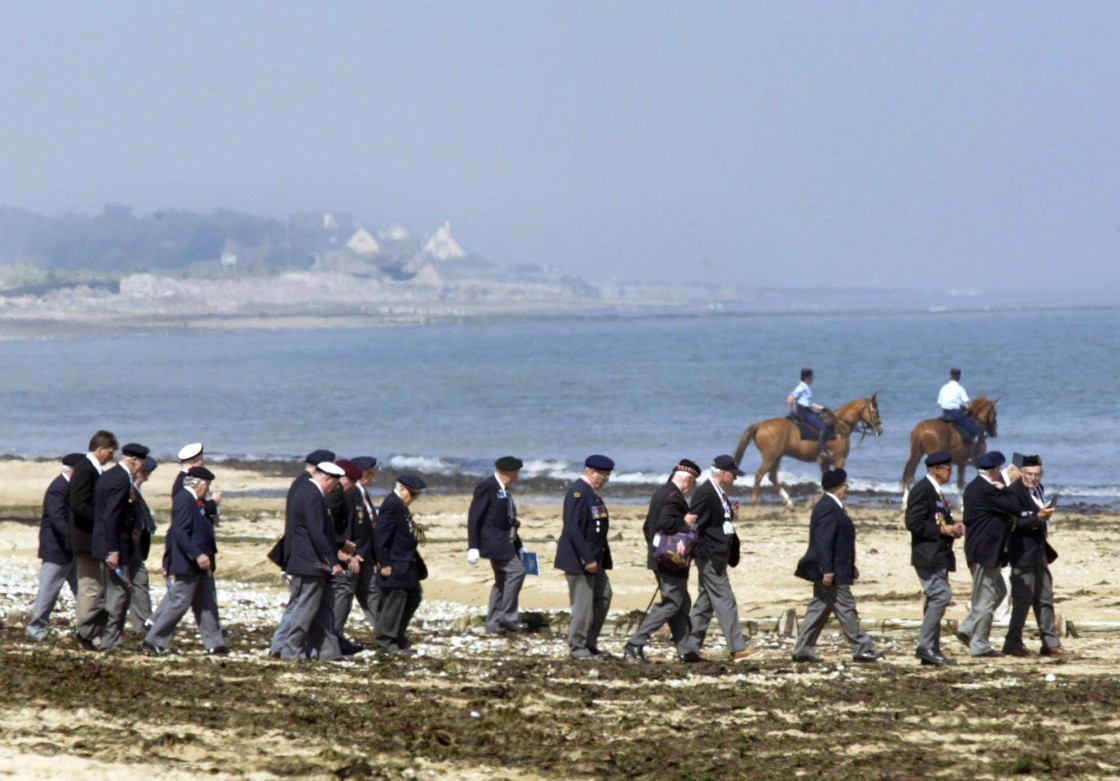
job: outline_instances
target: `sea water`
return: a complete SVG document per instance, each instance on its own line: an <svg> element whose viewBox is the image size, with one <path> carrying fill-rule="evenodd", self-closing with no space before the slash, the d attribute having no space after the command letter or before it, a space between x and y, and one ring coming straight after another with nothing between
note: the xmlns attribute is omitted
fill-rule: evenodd
<svg viewBox="0 0 1120 781"><path fill-rule="evenodd" d="M999 434L989 449L1042 454L1048 488L1087 501L1113 504L1120 499L1120 481L1113 460L1120 438L1116 382L1120 366L1120 309L853 314L750 314L713 312L477 321L434 325L262 332L193 332L75 337L0 343L2 423L0 453L50 458L84 449L94 430L108 428L121 440L147 443L157 458L169 458L186 442L203 440L210 456L293 459L322 446L345 456L375 455L390 469L418 469L429 475L486 474L494 458L513 453L526 461L524 476L572 477L588 453L604 453L617 461L614 485L646 486L662 482L676 460L688 457L704 465L720 453L732 453L746 425L786 414L786 400L804 366L815 369L814 400L830 407L877 392L885 433L854 440L847 466L855 491L895 497L909 449L909 432L918 420L937 416L936 396L951 367L961 367L967 392L999 398ZM808 486L820 477L816 465L785 459L780 470L783 481ZM759 454L751 445L741 466L751 474L760 466Z"/></svg>

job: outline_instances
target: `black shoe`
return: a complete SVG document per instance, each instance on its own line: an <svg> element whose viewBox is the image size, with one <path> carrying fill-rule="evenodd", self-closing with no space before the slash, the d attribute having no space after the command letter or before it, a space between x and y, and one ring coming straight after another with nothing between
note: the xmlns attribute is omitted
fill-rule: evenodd
<svg viewBox="0 0 1120 781"><path fill-rule="evenodd" d="M615 659L614 655L602 651L596 647L589 647L587 649L594 658L604 660Z"/></svg>
<svg viewBox="0 0 1120 781"><path fill-rule="evenodd" d="M920 648L916 650L915 655L921 661L922 665L947 666L956 664L956 660L950 659L941 654Z"/></svg>
<svg viewBox="0 0 1120 781"><path fill-rule="evenodd" d="M791 657L794 662L808 664L819 664L823 661L818 657L814 655L810 656L799 656L795 655Z"/></svg>
<svg viewBox="0 0 1120 781"><path fill-rule="evenodd" d="M347 639L340 639L340 651L343 656L352 656L365 650L365 646L361 644L353 642Z"/></svg>
<svg viewBox="0 0 1120 781"><path fill-rule="evenodd" d="M73 642L77 645L79 649L93 651L97 650L97 648L92 641L76 634L71 634L70 636Z"/></svg>
<svg viewBox="0 0 1120 781"><path fill-rule="evenodd" d="M689 651L680 655L680 660L685 663L697 663L703 661L702 655L696 651Z"/></svg>
<svg viewBox="0 0 1120 781"><path fill-rule="evenodd" d="M221 645L213 648L207 649L207 654L214 656L225 656L231 653L229 648L225 645Z"/></svg>
<svg viewBox="0 0 1120 781"><path fill-rule="evenodd" d="M159 647L145 640L142 644L144 651L158 656L167 654L167 649Z"/></svg>
<svg viewBox="0 0 1120 781"><path fill-rule="evenodd" d="M268 654L268 658L278 660L282 658L280 652L269 650Z"/></svg>
<svg viewBox="0 0 1120 781"><path fill-rule="evenodd" d="M527 630L527 625L522 622L518 621L516 622L503 622L499 625L501 629L508 632L523 632Z"/></svg>
<svg viewBox="0 0 1120 781"><path fill-rule="evenodd" d="M644 655L643 647L628 642L624 645L623 652L623 658L633 660L643 664L650 664L649 660Z"/></svg>
<svg viewBox="0 0 1120 781"><path fill-rule="evenodd" d="M860 663L869 663L876 662L883 658L883 654L875 651L863 651L853 656L853 661Z"/></svg>
<svg viewBox="0 0 1120 781"><path fill-rule="evenodd" d="M1023 647L1018 647L1016 648L1004 648L1003 651L1004 655L1020 658L1025 658L1033 656L1030 651Z"/></svg>
<svg viewBox="0 0 1120 781"><path fill-rule="evenodd" d="M970 646L971 642L970 636L963 633L959 631L955 631L954 634L957 640L966 646Z"/></svg>
<svg viewBox="0 0 1120 781"><path fill-rule="evenodd" d="M990 649L989 651L979 654L975 654L973 658L1000 658L1006 655L1002 652L994 649Z"/></svg>

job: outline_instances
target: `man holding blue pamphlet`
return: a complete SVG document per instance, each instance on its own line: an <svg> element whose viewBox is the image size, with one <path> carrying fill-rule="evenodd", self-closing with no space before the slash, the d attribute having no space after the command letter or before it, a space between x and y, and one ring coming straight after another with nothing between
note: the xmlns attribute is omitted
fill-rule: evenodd
<svg viewBox="0 0 1120 781"><path fill-rule="evenodd" d="M494 576L494 584L491 590L486 621L486 631L491 634L522 630L525 626L520 621L518 599L526 572L522 559L525 552L517 532L520 524L516 516L516 507L509 490L517 479L524 462L514 456L505 456L495 461L495 473L476 486L468 514L468 563L473 566L482 558L489 558Z"/></svg>

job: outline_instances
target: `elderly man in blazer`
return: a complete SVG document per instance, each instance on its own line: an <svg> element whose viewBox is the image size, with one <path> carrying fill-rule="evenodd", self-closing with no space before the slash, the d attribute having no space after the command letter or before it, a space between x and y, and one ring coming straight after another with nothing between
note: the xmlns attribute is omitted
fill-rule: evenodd
<svg viewBox="0 0 1120 781"><path fill-rule="evenodd" d="M643 531L648 545L647 568L654 571L662 601L649 610L645 618L623 648L624 657L643 663L648 663L643 650L652 635L667 623L681 660L687 662L700 662L700 654L687 646L691 630L690 617L691 599L687 589L691 561L682 569L672 569L654 558L655 540L662 535L672 536L693 531L698 516L690 511L686 496L692 492L701 473L698 465L688 459L682 459L675 466L667 482L656 490L651 499Z"/></svg>
<svg viewBox="0 0 1120 781"><path fill-rule="evenodd" d="M525 572L519 553L522 546L517 530L520 524L516 515L516 508L509 490L517 479L524 462L514 456L505 456L495 461L495 473L476 486L468 513L468 562L472 567L482 558L489 559L494 576L494 584L491 590L485 627L490 634L524 629L519 614L519 594L525 578Z"/></svg>
<svg viewBox="0 0 1120 781"><path fill-rule="evenodd" d="M964 524L954 521L949 503L941 489L952 477L952 457L948 451L937 451L926 457L927 475L916 482L908 493L905 522L911 534L911 565L915 568L925 596L923 615L916 655L923 665L943 666L956 664L956 660L948 657L942 651L940 643L941 622L953 595L948 573L955 571L954 541L964 535Z"/></svg>
<svg viewBox="0 0 1120 781"><path fill-rule="evenodd" d="M152 624L144 640L144 647L153 653L161 654L167 651L176 627L188 610L192 610L207 654L224 655L230 653L224 642L219 616L215 579L217 549L212 516L205 507L204 499L215 476L204 466L193 466L185 472L172 504L172 519L167 536L168 564L167 592L153 617Z"/></svg>
<svg viewBox="0 0 1120 781"><path fill-rule="evenodd" d="M289 605L285 610L285 619L289 622L280 652L281 658L288 660L300 658L331 660L341 658L341 651L334 623L333 601L329 585L330 579L343 571L337 555L334 522L328 510L326 496L337 487L344 471L333 462L323 461L315 465L306 479L298 479L293 483L287 503L283 550L284 571L291 577Z"/></svg>
<svg viewBox="0 0 1120 781"><path fill-rule="evenodd" d="M957 637L969 646L971 656L986 658L1002 657L1003 653L990 645L989 636L996 606L1001 598L1002 577L999 570L1007 561L1006 546L1009 530L1021 511L1018 498L1001 483L1000 468L1006 460L1000 451L989 451L978 458L978 475L966 487L964 494L965 555L972 575L971 609L958 628Z"/></svg>
<svg viewBox="0 0 1120 781"><path fill-rule="evenodd" d="M722 455L713 460L708 479L696 489L691 502L691 512L697 516L695 528L697 535L694 557L699 581L699 592L691 614L691 635L681 654L690 656L700 653L713 613L720 623L732 662L740 664L761 651L757 647L749 645L742 632L736 599L731 587L728 568L737 566L740 555L740 541L734 526L735 508L727 493L737 477L744 475L730 455Z"/></svg>
<svg viewBox="0 0 1120 781"><path fill-rule="evenodd" d="M74 555L69 545L69 524L66 504L70 480L75 467L86 458L84 453L71 453L62 458L62 471L54 478L44 495L40 528L38 555L42 562L36 599L31 619L26 628L27 634L37 642L46 639L50 615L54 608L63 584L68 584L72 594L76 596L78 592Z"/></svg>
<svg viewBox="0 0 1120 781"><path fill-rule="evenodd" d="M381 504L373 534L373 553L378 566L376 584L381 592L380 607L375 632L378 648L381 652L396 655L409 655L413 653L407 635L407 629L422 600L422 581L428 577L426 565L418 550L420 536L409 508L427 486L423 478L413 474L400 474L393 490Z"/></svg>
<svg viewBox="0 0 1120 781"><path fill-rule="evenodd" d="M1041 656L1061 656L1066 654L1056 627L1053 605L1053 583L1049 565L1058 555L1047 539L1054 508L1048 500L1042 483L1043 465L1039 455L1025 455L1022 460L1019 479L1009 487L1020 503L1020 513L1008 540L1007 549L1011 572L1011 615L1003 649L1004 654L1020 657L1031 655L1022 642L1022 633L1028 612L1032 607L1042 640Z"/></svg>
<svg viewBox="0 0 1120 781"><path fill-rule="evenodd" d="M607 483L614 468L614 461L605 455L595 454L587 458L580 476L569 487L563 503L563 526L557 545L554 567L564 572L567 580L570 600L569 657L576 660L594 660L607 656L597 644L613 595L607 571L614 566L608 539L609 515L600 491Z"/></svg>
<svg viewBox="0 0 1120 781"><path fill-rule="evenodd" d="M856 563L856 529L844 507L847 491L847 473L841 468L831 469L823 475L821 484L824 492L811 513L808 550L798 563L795 574L813 583L813 598L808 607L792 656L795 662L815 663L820 661L815 652L816 643L830 615L834 613L849 642L854 661L864 663L876 662L883 655L875 651L873 640L862 630L850 586L859 578Z"/></svg>

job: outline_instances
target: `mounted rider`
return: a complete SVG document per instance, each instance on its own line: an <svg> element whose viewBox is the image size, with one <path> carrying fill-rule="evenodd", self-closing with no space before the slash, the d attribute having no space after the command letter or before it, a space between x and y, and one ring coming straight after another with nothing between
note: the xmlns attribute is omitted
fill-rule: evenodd
<svg viewBox="0 0 1120 781"><path fill-rule="evenodd" d="M813 381L813 370L809 368L803 368L800 375L801 380L787 398L787 403L791 416L796 420L814 427L819 432L818 445L820 454L819 461L824 461L833 455L827 446L827 441L835 436L834 432L830 424L826 424L819 413L826 410L823 406L812 401L811 385Z"/></svg>
<svg viewBox="0 0 1120 781"><path fill-rule="evenodd" d="M975 465L978 447L984 437L983 432L971 417L971 401L964 387L960 384L961 372L960 368L951 368L950 373L950 380L942 386L939 392L937 402L942 411L941 419L966 431L971 437L970 451L968 459L969 465Z"/></svg>

